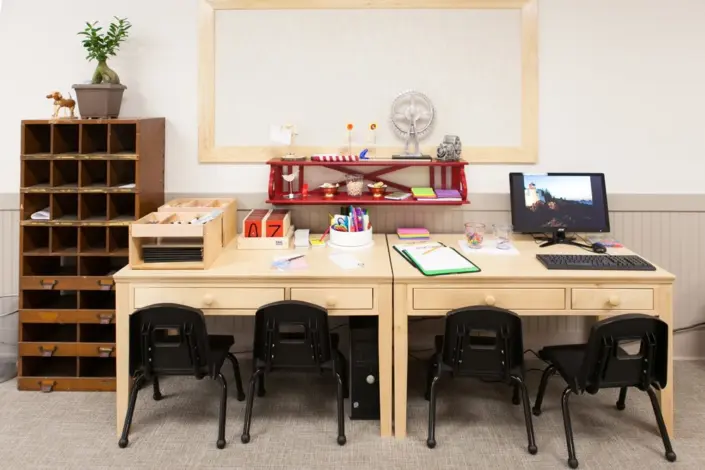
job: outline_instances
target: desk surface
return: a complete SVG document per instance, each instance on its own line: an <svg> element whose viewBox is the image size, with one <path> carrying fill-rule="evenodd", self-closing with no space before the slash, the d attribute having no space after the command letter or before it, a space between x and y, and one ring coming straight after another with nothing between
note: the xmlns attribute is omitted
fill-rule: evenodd
<svg viewBox="0 0 705 470"><path fill-rule="evenodd" d="M521 279L523 281L562 281L569 277L573 280L582 281L620 281L657 283L662 282L672 283L676 276L657 266L657 271L646 271L548 270L536 259L535 254L591 254L578 247L567 245L558 245L542 248L529 236L519 235L512 242L519 252L519 255L499 254L489 254L481 249L466 254L460 247L458 241L463 239L463 234L432 235L431 241L436 241L457 249L480 268L481 272L476 273L429 277L425 276L421 273L393 249L393 245L406 243L394 235L388 235L389 250L391 254L392 265L395 281L418 282L466 283L473 280L483 280L496 281ZM620 255L627 254L636 254L625 248L609 248L607 253ZM494 240L486 237L485 244L494 244Z"/></svg>
<svg viewBox="0 0 705 470"><path fill-rule="evenodd" d="M374 235L374 245L368 248L356 249L338 249L325 246L286 250L242 250L236 248L235 241L227 247L208 270L134 270L128 267L124 268L114 275L116 282L148 282L186 279L194 281L222 280L226 279L261 280L291 279L302 280L313 279L318 280L325 279L331 282L343 280L347 283L358 281L392 281L392 272L389 259L389 254L385 235ZM282 271L271 268L272 263L275 258L296 253L305 254L307 268L299 270L293 269ZM363 263L363 267L352 269L342 269L330 259L330 255L339 253L350 254Z"/></svg>

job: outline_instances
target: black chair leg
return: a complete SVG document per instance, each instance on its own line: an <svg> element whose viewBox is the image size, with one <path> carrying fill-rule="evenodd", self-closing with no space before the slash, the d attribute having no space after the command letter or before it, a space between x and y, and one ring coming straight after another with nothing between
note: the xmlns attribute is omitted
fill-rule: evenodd
<svg viewBox="0 0 705 470"><path fill-rule="evenodd" d="M429 360L426 378L425 391L424 397L426 401L430 400L431 387L435 373L438 367L437 364L437 359L435 355Z"/></svg>
<svg viewBox="0 0 705 470"><path fill-rule="evenodd" d="M525 423L527 432L528 448L529 453L533 455L537 453L537 446L536 446L534 429L532 420L530 399L526 385L521 377L513 377L515 396L520 389L521 393L525 418Z"/></svg>
<svg viewBox="0 0 705 470"><path fill-rule="evenodd" d="M253 405L255 390L258 380L264 372L262 369L257 369L252 375L250 379L249 388L247 395L247 400L243 432L241 436L241 442L245 444L250 443L250 430L252 415Z"/></svg>
<svg viewBox="0 0 705 470"><path fill-rule="evenodd" d="M618 400L616 404L616 408L621 411L625 409L625 403L627 392L627 387L621 387L619 395Z"/></svg>
<svg viewBox="0 0 705 470"><path fill-rule="evenodd" d="M666 451L665 455L667 460L670 462L676 461L676 455L673 449L663 418L662 411L655 392L652 387L648 387L646 390L650 398L652 406L663 442Z"/></svg>
<svg viewBox="0 0 705 470"><path fill-rule="evenodd" d="M547 386L549 378L556 372L555 366L549 365L544 371L542 375L540 383L538 392L536 398L533 409L533 414L536 416L540 416L542 411L541 410L542 403Z"/></svg>
<svg viewBox="0 0 705 470"><path fill-rule="evenodd" d="M345 427L344 404L344 389L343 380L341 376L340 372L336 371L335 374L337 382L337 410L338 430L337 443L342 446L346 444Z"/></svg>
<svg viewBox="0 0 705 470"><path fill-rule="evenodd" d="M579 463L576 456L573 435L572 427L569 410L569 399L572 392L571 387L566 387L562 395L562 408L566 439L567 447L569 456L568 463L570 468L574 469L578 467Z"/></svg>
<svg viewBox="0 0 705 470"><path fill-rule="evenodd" d="M266 394L264 373L263 372L259 375L259 379L257 389L257 396L260 397L264 397Z"/></svg>
<svg viewBox="0 0 705 470"><path fill-rule="evenodd" d="M160 387L158 377L155 375L153 378L153 399L156 401L162 400L163 396L160 391Z"/></svg>
<svg viewBox="0 0 705 470"><path fill-rule="evenodd" d="M238 401L243 401L245 398L238 360L232 353L228 353L227 356L232 365L236 385L237 393L237 397L236 397Z"/></svg>
<svg viewBox="0 0 705 470"><path fill-rule="evenodd" d="M515 383L513 387L513 391L512 402L514 405L518 405L521 403L519 386Z"/></svg>
<svg viewBox="0 0 705 470"><path fill-rule="evenodd" d="M217 378L221 385L222 390L219 414L219 424L217 446L218 449L222 449L226 446L225 435L226 420L227 400L227 383L225 378L222 373L218 373Z"/></svg>
<svg viewBox="0 0 705 470"><path fill-rule="evenodd" d="M340 351L336 351L337 364L336 365L336 371L338 371L341 377L343 384L343 395L345 399L349 398L349 385L348 366L347 361L344 355Z"/></svg>
<svg viewBox="0 0 705 470"><path fill-rule="evenodd" d="M128 438L133 416L138 393L145 381L145 377L143 375L139 375L135 378L131 392L123 429L121 437L119 441L119 448L126 448L129 442Z"/></svg>
<svg viewBox="0 0 705 470"><path fill-rule="evenodd" d="M428 431L427 446L432 449L436 447L435 432L436 403L437 392L436 386L440 378L440 374L437 374L431 379L430 390L429 416Z"/></svg>

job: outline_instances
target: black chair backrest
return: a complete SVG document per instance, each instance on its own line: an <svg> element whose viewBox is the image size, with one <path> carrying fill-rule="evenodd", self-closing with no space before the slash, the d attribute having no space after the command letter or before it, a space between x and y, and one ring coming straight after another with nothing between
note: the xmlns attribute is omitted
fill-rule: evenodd
<svg viewBox="0 0 705 470"><path fill-rule="evenodd" d="M266 366L267 370L274 368L318 368L332 359L330 334L328 324L328 314L326 309L310 303L298 301L279 301L263 306L256 312L253 356L258 364Z"/></svg>
<svg viewBox="0 0 705 470"><path fill-rule="evenodd" d="M640 314L627 314L606 319L594 324L591 329L586 352L576 386L581 390L586 390L590 393L595 393L602 387L620 387L637 386L643 389L653 384L658 388L666 387L667 380L668 325L656 317ZM639 350L634 354L628 354L622 347L629 343L639 343Z"/></svg>
<svg viewBox="0 0 705 470"><path fill-rule="evenodd" d="M152 375L194 375L201 379L207 372L209 350L207 330L204 316L201 310L181 305L164 303L149 306L135 311L130 317L130 364L131 374L140 369L149 379Z"/></svg>
<svg viewBox="0 0 705 470"><path fill-rule="evenodd" d="M496 378L508 380L511 369L523 366L523 347L522 324L520 317L511 311L499 308L483 306L474 306L457 309L448 313L445 322L445 333L442 354L443 362L452 368L455 375Z"/></svg>

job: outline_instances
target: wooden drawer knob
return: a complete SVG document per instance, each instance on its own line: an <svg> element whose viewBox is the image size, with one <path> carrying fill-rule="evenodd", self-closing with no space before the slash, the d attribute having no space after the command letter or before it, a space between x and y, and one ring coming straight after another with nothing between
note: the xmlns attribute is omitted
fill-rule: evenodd
<svg viewBox="0 0 705 470"><path fill-rule="evenodd" d="M621 304L621 300L618 295L613 295L611 296L610 296L608 301L611 306L616 307L620 305Z"/></svg>
<svg viewBox="0 0 705 470"><path fill-rule="evenodd" d="M328 297L327 297L325 302L327 307L333 307L337 304L337 300L335 297L331 296L330 296Z"/></svg>
<svg viewBox="0 0 705 470"><path fill-rule="evenodd" d="M489 295L485 297L485 301L486 305L490 306L494 306L496 302L496 300L494 296Z"/></svg>
<svg viewBox="0 0 705 470"><path fill-rule="evenodd" d="M210 294L206 294L203 299L203 303L204 305L209 306L213 304L214 299L212 295Z"/></svg>

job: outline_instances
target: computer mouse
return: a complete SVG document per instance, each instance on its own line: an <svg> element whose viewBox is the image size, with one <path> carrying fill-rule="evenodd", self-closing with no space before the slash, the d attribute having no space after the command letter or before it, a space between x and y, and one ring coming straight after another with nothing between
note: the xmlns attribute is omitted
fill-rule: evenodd
<svg viewBox="0 0 705 470"><path fill-rule="evenodd" d="M592 249L594 253L605 253L607 252L607 248L603 244L599 243L593 243L592 245Z"/></svg>

